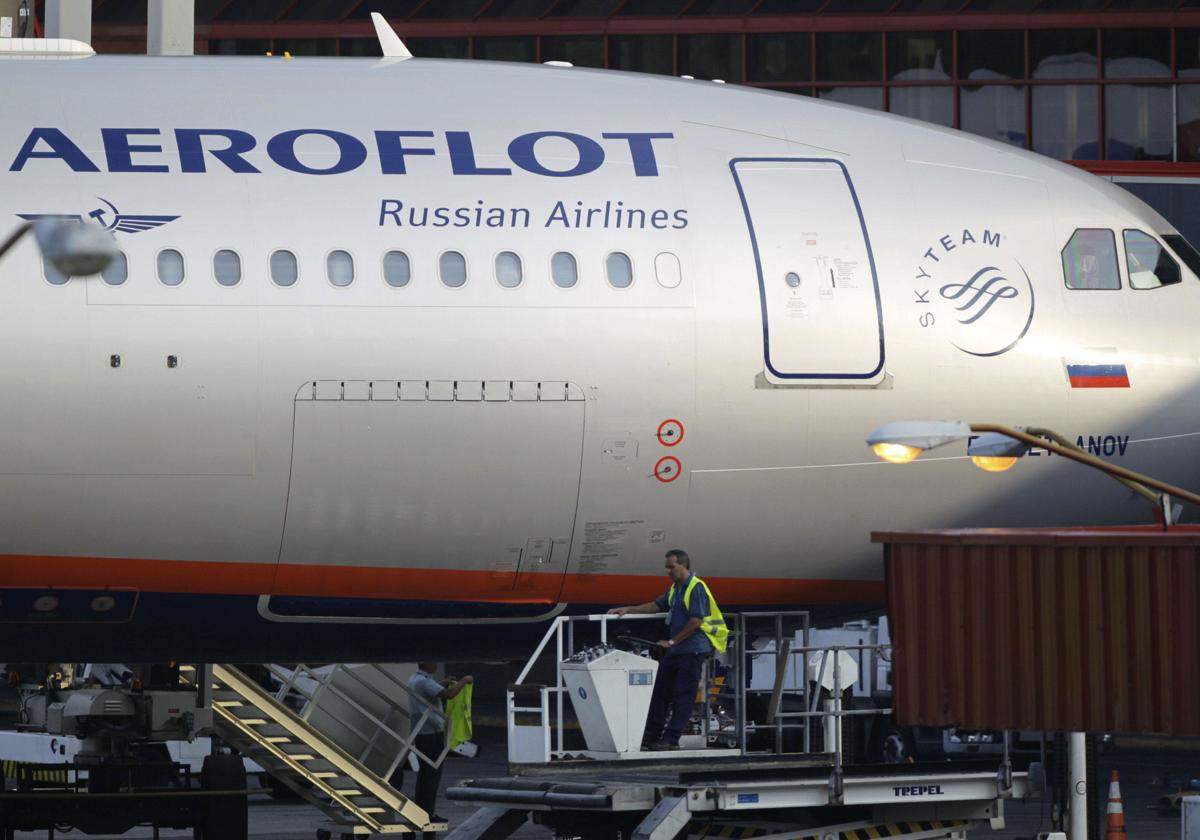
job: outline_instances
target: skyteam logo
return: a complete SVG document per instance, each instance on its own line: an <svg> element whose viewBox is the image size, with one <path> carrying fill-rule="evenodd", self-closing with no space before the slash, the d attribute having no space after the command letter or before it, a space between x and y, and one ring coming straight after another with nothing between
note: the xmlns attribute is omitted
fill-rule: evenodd
<svg viewBox="0 0 1200 840"><path fill-rule="evenodd" d="M126 214L119 211L114 204L103 198L97 197L103 206L96 208L85 215L59 214L17 214L22 220L35 221L46 218L71 219L95 224L108 231L133 234L157 228L179 218L177 215L160 215Z"/></svg>
<svg viewBox="0 0 1200 840"><path fill-rule="evenodd" d="M959 232L942 236L922 254L915 273L914 301L920 308L917 316L920 327L942 331L957 349L974 356L987 357L1002 355L1016 346L1027 333L1032 323L1035 309L1034 290L1027 272L1017 260L1005 254L1004 234L985 228L964 228Z"/></svg>
<svg viewBox="0 0 1200 840"><path fill-rule="evenodd" d="M958 320L962 324L972 324L984 317L1000 301L1019 297L1019 290L1010 284L997 267L987 266L976 272L967 282L959 284L948 284L939 289L941 297L955 304L956 311L966 316Z"/></svg>

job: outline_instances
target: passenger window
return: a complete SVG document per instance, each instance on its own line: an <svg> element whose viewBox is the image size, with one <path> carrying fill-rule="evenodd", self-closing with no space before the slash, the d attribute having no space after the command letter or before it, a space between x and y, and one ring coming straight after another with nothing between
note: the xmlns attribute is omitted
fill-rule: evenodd
<svg viewBox="0 0 1200 840"><path fill-rule="evenodd" d="M1131 289L1150 289L1178 283L1182 280L1179 266L1158 241L1149 235L1139 230L1125 230L1124 237L1127 264Z"/></svg>
<svg viewBox="0 0 1200 840"><path fill-rule="evenodd" d="M631 260L626 254L619 252L612 252L606 259L606 274L608 282L615 288L627 288L633 283L633 277Z"/></svg>
<svg viewBox="0 0 1200 840"><path fill-rule="evenodd" d="M439 274L442 282L446 287L457 288L462 287L467 281L466 261L464 255L456 251L446 251L439 257Z"/></svg>
<svg viewBox="0 0 1200 840"><path fill-rule="evenodd" d="M285 250L275 250L270 257L270 269L271 279L274 284L281 287L289 287L295 284L298 278L298 260L292 252Z"/></svg>
<svg viewBox="0 0 1200 840"><path fill-rule="evenodd" d="M1121 288L1114 232L1106 229L1077 229L1061 253L1066 286L1070 289L1108 290Z"/></svg>
<svg viewBox="0 0 1200 840"><path fill-rule="evenodd" d="M557 252L552 256L551 263L552 278L555 285L564 289L574 287L578 281L577 263L575 257L567 252Z"/></svg>
<svg viewBox="0 0 1200 840"><path fill-rule="evenodd" d="M498 254L495 260L495 272L498 283L505 288L515 288L521 285L523 278L522 262L519 256L514 252L506 251Z"/></svg>
<svg viewBox="0 0 1200 840"><path fill-rule="evenodd" d="M682 280L680 263L678 259L673 253L664 252L657 255L654 263L656 276L659 284L665 288L674 288L679 286Z"/></svg>
<svg viewBox="0 0 1200 840"><path fill-rule="evenodd" d="M235 251L224 249L216 252L213 258L213 265L214 277L220 285L228 287L236 286L240 281L242 277L240 257Z"/></svg>
<svg viewBox="0 0 1200 840"><path fill-rule="evenodd" d="M48 259L43 258L42 263L44 276L47 282L56 286L64 285L70 280L70 276L63 273Z"/></svg>
<svg viewBox="0 0 1200 840"><path fill-rule="evenodd" d="M124 284L128 278L128 263L126 255L119 250L107 267L102 271L101 276L103 280L107 285L114 286L119 286Z"/></svg>
<svg viewBox="0 0 1200 840"><path fill-rule="evenodd" d="M157 259L157 271L158 279L165 285L174 287L181 284L185 277L185 264L183 256L179 251L172 249L167 249L159 252Z"/></svg>
<svg viewBox="0 0 1200 840"><path fill-rule="evenodd" d="M336 250L329 253L327 257L327 277L330 283L337 287L349 287L354 281L354 266L353 257L345 250Z"/></svg>
<svg viewBox="0 0 1200 840"><path fill-rule="evenodd" d="M400 288L408 285L411 279L411 270L410 259L405 252L392 250L385 253L383 260L383 272L385 283L391 287Z"/></svg>

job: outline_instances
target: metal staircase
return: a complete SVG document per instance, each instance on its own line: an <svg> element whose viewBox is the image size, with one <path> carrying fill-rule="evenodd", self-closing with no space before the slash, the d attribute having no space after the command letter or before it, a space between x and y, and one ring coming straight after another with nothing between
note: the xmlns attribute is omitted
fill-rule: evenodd
<svg viewBox="0 0 1200 840"><path fill-rule="evenodd" d="M219 736L246 757L260 765L277 780L327 814L334 823L354 834L395 834L418 831L446 831L446 823L430 823L428 814L308 722L291 711L239 670L229 665L212 665L211 669L214 728Z"/></svg>

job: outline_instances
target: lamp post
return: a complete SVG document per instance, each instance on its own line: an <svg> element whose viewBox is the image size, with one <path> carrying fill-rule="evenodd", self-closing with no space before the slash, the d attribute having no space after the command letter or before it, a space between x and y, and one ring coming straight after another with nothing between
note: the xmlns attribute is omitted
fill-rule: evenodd
<svg viewBox="0 0 1200 840"><path fill-rule="evenodd" d="M100 273L110 264L117 254L117 246L111 233L95 226L84 224L76 218L64 217L58 218L48 217L32 222L25 222L15 228L0 245L0 259L19 242L21 238L32 231L44 258L65 276L87 276Z"/></svg>

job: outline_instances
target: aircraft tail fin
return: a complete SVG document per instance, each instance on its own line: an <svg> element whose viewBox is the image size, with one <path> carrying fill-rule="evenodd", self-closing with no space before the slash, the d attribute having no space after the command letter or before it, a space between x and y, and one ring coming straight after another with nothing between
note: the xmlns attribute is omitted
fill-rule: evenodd
<svg viewBox="0 0 1200 840"><path fill-rule="evenodd" d="M412 54L395 31L381 14L377 12L372 12L371 17L384 56L395 58L412 58Z"/></svg>

